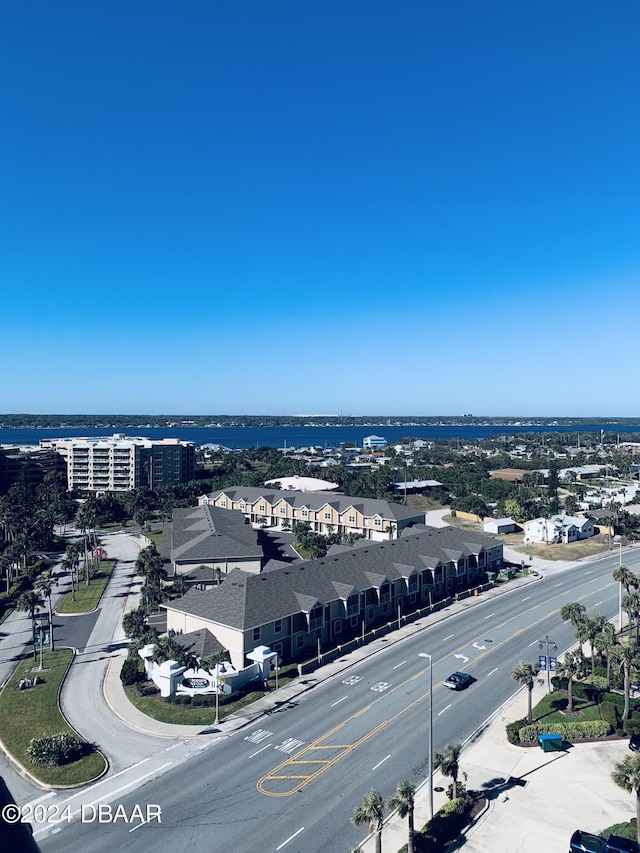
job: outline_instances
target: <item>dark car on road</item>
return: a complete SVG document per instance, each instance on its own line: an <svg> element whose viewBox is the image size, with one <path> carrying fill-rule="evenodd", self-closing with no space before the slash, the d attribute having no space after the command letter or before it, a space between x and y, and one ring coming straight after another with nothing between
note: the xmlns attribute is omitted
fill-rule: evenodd
<svg viewBox="0 0 640 853"><path fill-rule="evenodd" d="M453 673L443 682L445 687L454 690L462 690L470 684L472 683L473 679L471 675L467 673L458 671Z"/></svg>
<svg viewBox="0 0 640 853"><path fill-rule="evenodd" d="M629 745L629 749L635 752L640 752L640 734L633 734L630 738Z"/></svg>
<svg viewBox="0 0 640 853"><path fill-rule="evenodd" d="M636 842L617 835L611 835L606 839L600 836L579 830L576 830L571 837L569 853L640 853L640 846Z"/></svg>

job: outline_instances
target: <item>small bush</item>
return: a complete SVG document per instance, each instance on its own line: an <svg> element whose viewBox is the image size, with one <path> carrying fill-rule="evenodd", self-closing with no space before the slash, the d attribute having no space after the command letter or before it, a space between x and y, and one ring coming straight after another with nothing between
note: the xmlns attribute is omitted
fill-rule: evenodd
<svg viewBox="0 0 640 853"><path fill-rule="evenodd" d="M156 695L160 693L160 689L152 682L148 683L138 685L138 693L142 696L151 696Z"/></svg>
<svg viewBox="0 0 640 853"><path fill-rule="evenodd" d="M520 745L520 730L527 725L527 718L523 718L506 725L506 733L509 744Z"/></svg>
<svg viewBox="0 0 640 853"><path fill-rule="evenodd" d="M44 766L59 766L70 763L86 754L88 745L66 731L54 735L31 739L27 752L32 763Z"/></svg>
<svg viewBox="0 0 640 853"><path fill-rule="evenodd" d="M615 703L608 701L602 701L599 707L602 720L608 723L613 730L617 731L620 729L621 721L621 716L618 707Z"/></svg>
<svg viewBox="0 0 640 853"><path fill-rule="evenodd" d="M126 658L121 668L120 678L123 685L128 686L136 683L142 678L142 674L139 669L138 661L131 658Z"/></svg>

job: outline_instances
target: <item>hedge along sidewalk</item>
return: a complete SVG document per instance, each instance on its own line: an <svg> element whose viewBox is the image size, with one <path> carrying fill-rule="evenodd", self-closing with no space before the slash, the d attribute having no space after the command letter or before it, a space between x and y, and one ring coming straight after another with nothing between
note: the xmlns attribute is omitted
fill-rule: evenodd
<svg viewBox="0 0 640 853"><path fill-rule="evenodd" d="M116 560L102 560L98 573L87 586L84 580L80 580L75 601L73 599L72 593L68 591L56 607L56 613L60 615L72 615L83 614L95 610L110 578L116 564Z"/></svg>
<svg viewBox="0 0 640 853"><path fill-rule="evenodd" d="M59 708L59 697L60 689L75 654L71 649L60 649L53 652L43 650L43 672L35 671L37 665L32 658L24 659L18 665L0 693L0 730L2 734L1 747L28 777L45 787L59 787L83 785L103 775L109 766L102 752L94 751L74 762L58 767L45 767L31 763L27 751L31 738L51 735L65 731L82 740L78 734L66 721ZM43 682L22 691L17 689L18 681L26 678L33 679L36 674Z"/></svg>

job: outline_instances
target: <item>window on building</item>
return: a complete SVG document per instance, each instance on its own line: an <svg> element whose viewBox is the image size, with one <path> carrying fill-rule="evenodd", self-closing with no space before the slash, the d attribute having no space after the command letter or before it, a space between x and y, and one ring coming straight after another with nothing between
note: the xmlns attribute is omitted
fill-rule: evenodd
<svg viewBox="0 0 640 853"><path fill-rule="evenodd" d="M265 506L264 504L260 504L259 507L259 512L264 512L265 510Z"/></svg>
<svg viewBox="0 0 640 853"><path fill-rule="evenodd" d="M333 625L333 633L336 634L340 634L342 631L342 619L335 619Z"/></svg>
<svg viewBox="0 0 640 853"><path fill-rule="evenodd" d="M301 511L302 518L303 517L308 517L308 510L305 508L304 507Z"/></svg>
<svg viewBox="0 0 640 853"><path fill-rule="evenodd" d="M357 615L351 617L351 627L354 628L358 626L359 618Z"/></svg>
<svg viewBox="0 0 640 853"><path fill-rule="evenodd" d="M280 514L282 515L286 514L286 506L281 506L279 512L280 510Z"/></svg>
<svg viewBox="0 0 640 853"><path fill-rule="evenodd" d="M372 621L374 617L374 611L373 607L369 607L367 613L367 619L368 621Z"/></svg>
<svg viewBox="0 0 640 853"><path fill-rule="evenodd" d="M274 623L274 633L278 634L282 632L282 619L276 619Z"/></svg>
<svg viewBox="0 0 640 853"><path fill-rule="evenodd" d="M382 519L378 518L375 518L374 521L374 525L377 527L381 527L382 525Z"/></svg>
<svg viewBox="0 0 640 853"><path fill-rule="evenodd" d="M296 648L301 648L304 644L304 634L300 634L296 636Z"/></svg>
<svg viewBox="0 0 640 853"><path fill-rule="evenodd" d="M356 522L356 516L354 515L349 515L348 518L348 522L352 524L355 524Z"/></svg>
<svg viewBox="0 0 640 853"><path fill-rule="evenodd" d="M220 502L220 506L223 508L226 508L227 504L227 503L226 499L224 499Z"/></svg>
<svg viewBox="0 0 640 853"><path fill-rule="evenodd" d="M252 638L254 642L256 642L260 640L261 636L261 631L260 627L258 627L253 629L253 634Z"/></svg>
<svg viewBox="0 0 640 853"><path fill-rule="evenodd" d="M324 515L324 519L326 520L330 520L331 518L331 512L325 512Z"/></svg>

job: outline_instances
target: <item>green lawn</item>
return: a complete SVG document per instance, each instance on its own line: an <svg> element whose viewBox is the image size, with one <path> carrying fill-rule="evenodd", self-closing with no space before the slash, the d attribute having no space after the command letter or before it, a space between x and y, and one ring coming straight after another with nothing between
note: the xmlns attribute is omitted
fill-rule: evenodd
<svg viewBox="0 0 640 853"><path fill-rule="evenodd" d="M139 696L134 688L126 687L125 691L129 699L136 708L146 715L161 722L185 725L211 725L215 718L215 706L207 707L192 707L170 704L157 695L151 696ZM240 699L234 702L220 702L219 711L219 719L222 720L257 700L264 695L262 691L255 691L245 695Z"/></svg>
<svg viewBox="0 0 640 853"><path fill-rule="evenodd" d="M162 540L162 532L145 532L144 535L155 545L158 552L161 552Z"/></svg>
<svg viewBox="0 0 640 853"><path fill-rule="evenodd" d="M574 711L579 712L580 716L570 718L562 712L566 710L568 702L566 691L558 690L550 694L545 695L541 701L533 708L533 718L534 722L554 723L565 722L572 720L584 721L601 720L598 704L591 701L574 696Z"/></svg>
<svg viewBox="0 0 640 853"><path fill-rule="evenodd" d="M79 588L76 592L76 598L74 602L71 591L66 594L56 608L56 612L62 615L84 613L89 612L95 609L108 582L116 562L115 560L103 560L100 565L100 569L96 577L92 578L88 587L81 577L79 584Z"/></svg>
<svg viewBox="0 0 640 853"><path fill-rule="evenodd" d="M64 731L76 734L66 723L58 708L57 701L58 690L73 654L71 650L64 649L53 652L43 651L43 665L46 671L37 674L31 671L39 664L31 657L20 662L0 695L0 736L6 749L41 782L52 785L72 785L85 783L95 778L106 768L106 761L99 752L94 752L71 764L60 767L43 767L31 763L26 750L32 738L49 735ZM19 681L24 678L33 679L36 674L45 682L23 691L16 690Z"/></svg>

